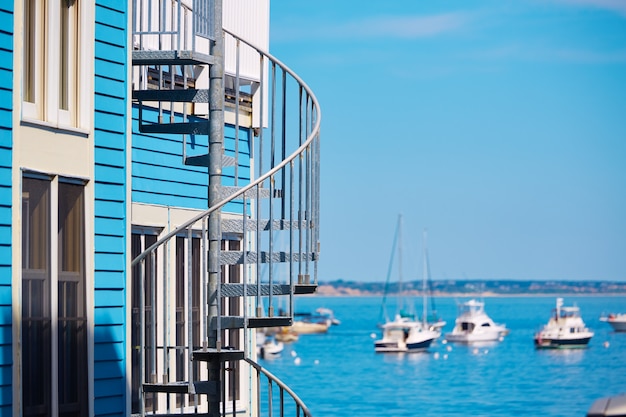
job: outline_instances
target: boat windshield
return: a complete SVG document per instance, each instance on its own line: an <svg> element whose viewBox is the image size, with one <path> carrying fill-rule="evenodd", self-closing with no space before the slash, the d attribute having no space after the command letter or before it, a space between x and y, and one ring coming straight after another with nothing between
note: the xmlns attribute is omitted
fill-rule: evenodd
<svg viewBox="0 0 626 417"><path fill-rule="evenodd" d="M579 317L580 315L579 309L576 307L562 307L560 311L560 318L570 318Z"/></svg>

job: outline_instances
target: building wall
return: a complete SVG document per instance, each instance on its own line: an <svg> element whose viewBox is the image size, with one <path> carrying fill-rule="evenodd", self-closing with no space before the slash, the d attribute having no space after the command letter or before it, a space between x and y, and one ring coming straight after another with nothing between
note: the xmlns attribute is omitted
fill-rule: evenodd
<svg viewBox="0 0 626 417"><path fill-rule="evenodd" d="M0 415L10 415L12 407L12 310L11 301L12 297L11 236L11 201L12 197L11 172L12 148L12 108L13 96L12 92L13 74L12 66L13 60L13 2L1 2L0 7Z"/></svg>
<svg viewBox="0 0 626 417"><path fill-rule="evenodd" d="M127 416L127 387L130 377L126 375L128 346L127 335L127 296L129 276L128 242L130 238L128 191L128 107L129 93L128 24L129 2L116 0L97 0L95 14L95 70L94 121L95 201L94 244L95 248L94 267L94 415Z"/></svg>
<svg viewBox="0 0 626 417"><path fill-rule="evenodd" d="M154 204L171 207L204 210L208 207L207 197L208 175L208 168L185 165L183 159L182 134L147 134L139 133L137 107L133 107L132 186L132 203ZM238 133L240 165L237 175L239 179L238 186L249 184L250 174L250 129L240 129ZM203 155L208 153L207 136L198 135L194 138L187 137L186 156ZM235 128L227 123L224 132L224 141L225 155L235 156ZM223 167L223 185L234 185L235 167ZM147 121L156 121L158 114L156 109L144 108L142 117ZM182 122L181 118L177 117L175 122Z"/></svg>

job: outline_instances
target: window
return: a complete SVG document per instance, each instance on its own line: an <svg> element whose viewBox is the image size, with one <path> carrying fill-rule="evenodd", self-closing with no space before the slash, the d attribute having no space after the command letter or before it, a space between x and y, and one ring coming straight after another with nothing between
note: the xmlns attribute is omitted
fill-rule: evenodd
<svg viewBox="0 0 626 417"><path fill-rule="evenodd" d="M90 2L82 0L25 0L24 5L23 76L23 92L22 115L24 119L41 121L59 127L88 128L88 112L81 112L81 105L87 104L88 94L86 86L91 85L87 82L90 59L86 51L94 50L86 44L94 38L86 31L94 25L87 24L88 16L92 15Z"/></svg>
<svg viewBox="0 0 626 417"><path fill-rule="evenodd" d="M24 176L22 190L22 324L22 384L23 416L75 417L86 415L88 408L87 345L87 331L85 277L84 201L82 184L67 182L62 179Z"/></svg>
<svg viewBox="0 0 626 417"><path fill-rule="evenodd" d="M151 366L157 361L153 349L146 349L145 363L141 363L142 356L141 345L142 330L141 325L141 307L142 299L140 290L143 284L145 322L144 327L145 346L152 346L157 334L153 331L152 318L157 314L155 302L156 296L156 291L153 271L157 264L157 254L148 257L144 263L140 263L133 268L132 275L133 282L132 289L132 319L131 342L133 347L132 354L132 413L139 413L141 409L140 398L141 377L140 372L143 364L144 372L144 381L152 381ZM131 242L133 259L157 241L158 231L143 230L133 231ZM148 396L145 401L145 407L150 408L155 408L157 404L152 396Z"/></svg>

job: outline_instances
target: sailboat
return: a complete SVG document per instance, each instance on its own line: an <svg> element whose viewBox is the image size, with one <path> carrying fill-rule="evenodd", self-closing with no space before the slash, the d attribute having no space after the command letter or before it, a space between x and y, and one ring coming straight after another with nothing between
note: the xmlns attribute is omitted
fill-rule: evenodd
<svg viewBox="0 0 626 417"><path fill-rule="evenodd" d="M437 314L432 295L429 260L427 245L427 232L425 228L423 235L423 274L422 289L423 301L422 322L422 326L437 333L439 338L446 323ZM430 315L428 309L428 308L429 300L432 307Z"/></svg>
<svg viewBox="0 0 626 417"><path fill-rule="evenodd" d="M384 312L388 285L393 263L393 259L395 254L396 242L398 245L398 268L399 272L398 289L398 311L393 320L386 319L386 322L382 326L382 338L375 341L375 350L377 353L418 352L426 350L439 335L440 333L430 329L421 322L416 320L410 315L402 314L402 268L401 243L402 215L399 214L389 267L381 311Z"/></svg>

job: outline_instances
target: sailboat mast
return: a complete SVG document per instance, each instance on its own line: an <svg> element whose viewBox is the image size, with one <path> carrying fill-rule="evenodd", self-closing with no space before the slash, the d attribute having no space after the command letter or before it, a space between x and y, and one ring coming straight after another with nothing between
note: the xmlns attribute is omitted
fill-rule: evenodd
<svg viewBox="0 0 626 417"><path fill-rule="evenodd" d="M398 290L398 310L401 314L403 308L402 297L403 284L402 261L402 214L399 214L398 223L398 266L399 272L398 270L399 275Z"/></svg>
<svg viewBox="0 0 626 417"><path fill-rule="evenodd" d="M427 321L427 297L426 293L427 289L428 269L427 239L427 232L424 228L423 235L423 280L422 284L423 304L423 312L422 321L425 327Z"/></svg>

